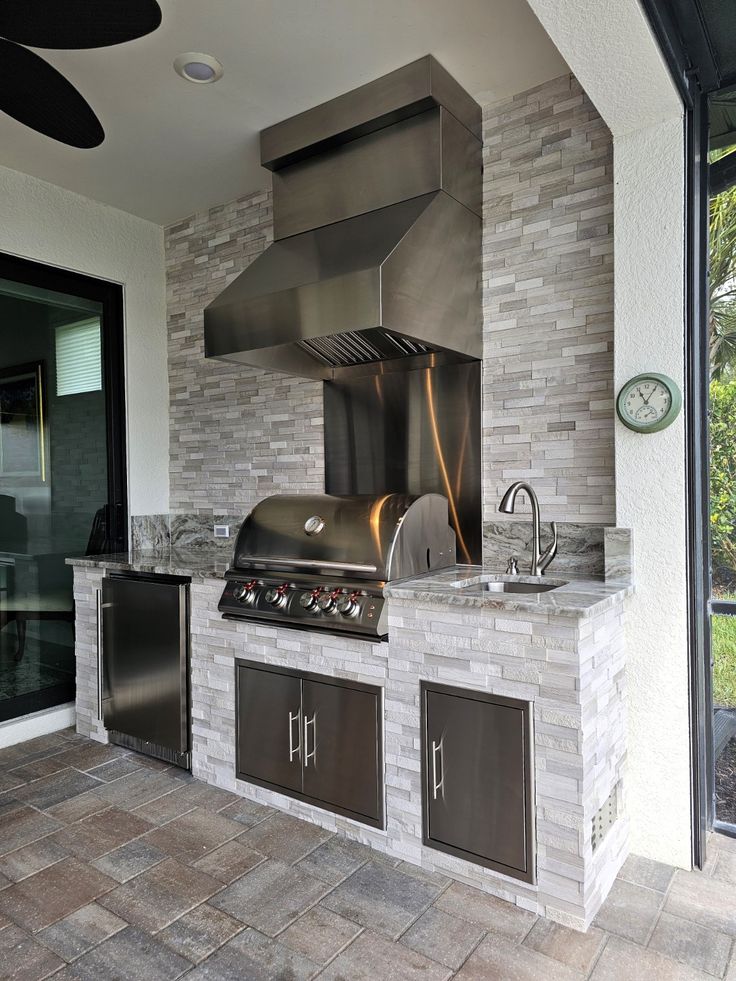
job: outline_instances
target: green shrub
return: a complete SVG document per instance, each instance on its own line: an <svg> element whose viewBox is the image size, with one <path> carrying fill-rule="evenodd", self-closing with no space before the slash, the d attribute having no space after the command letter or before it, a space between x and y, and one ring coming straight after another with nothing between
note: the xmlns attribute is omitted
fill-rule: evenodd
<svg viewBox="0 0 736 981"><path fill-rule="evenodd" d="M716 706L736 707L736 616L715 615L712 619L712 644L714 665L713 676L713 701Z"/></svg>
<svg viewBox="0 0 736 981"><path fill-rule="evenodd" d="M718 589L731 588L736 584L736 381L712 381L710 386L711 406L710 436L711 444L710 489L710 513L714 588Z"/></svg>

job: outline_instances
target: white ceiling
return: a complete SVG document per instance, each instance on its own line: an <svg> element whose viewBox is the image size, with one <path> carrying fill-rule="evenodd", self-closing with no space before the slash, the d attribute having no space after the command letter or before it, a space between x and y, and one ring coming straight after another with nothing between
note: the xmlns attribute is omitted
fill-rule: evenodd
<svg viewBox="0 0 736 981"><path fill-rule="evenodd" d="M270 176L259 167L257 134L262 128L326 100L431 52L479 101L494 101L562 74L568 69L524 0L161 0L163 24L153 35L119 46L92 51L38 51L78 86L98 114L106 131L106 141L94 150L75 150L37 134L0 112L0 165L22 171L162 224L268 185ZM194 85L179 78L171 66L176 55L187 50L211 53L224 64L225 76L214 85Z"/></svg>

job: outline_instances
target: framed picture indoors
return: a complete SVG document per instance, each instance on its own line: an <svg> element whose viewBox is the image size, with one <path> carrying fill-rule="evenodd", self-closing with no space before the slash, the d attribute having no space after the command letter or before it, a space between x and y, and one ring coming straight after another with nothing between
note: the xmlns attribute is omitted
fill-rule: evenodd
<svg viewBox="0 0 736 981"><path fill-rule="evenodd" d="M44 365L43 360L0 369L0 476L34 478L41 482L46 481L46 463L44 406L45 392Z"/></svg>

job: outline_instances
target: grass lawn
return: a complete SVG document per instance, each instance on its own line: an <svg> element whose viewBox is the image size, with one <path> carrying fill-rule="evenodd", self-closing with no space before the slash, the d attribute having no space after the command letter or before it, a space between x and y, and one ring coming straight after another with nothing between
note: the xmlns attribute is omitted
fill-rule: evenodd
<svg viewBox="0 0 736 981"><path fill-rule="evenodd" d="M715 615L712 619L712 634L714 669L713 674L713 699L716 706L736 706L736 616Z"/></svg>

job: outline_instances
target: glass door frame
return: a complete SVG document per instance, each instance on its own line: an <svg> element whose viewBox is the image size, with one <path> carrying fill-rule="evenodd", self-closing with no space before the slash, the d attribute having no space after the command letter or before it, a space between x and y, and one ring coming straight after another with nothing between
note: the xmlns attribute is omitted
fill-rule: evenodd
<svg viewBox="0 0 736 981"><path fill-rule="evenodd" d="M685 254L684 289L685 338L685 425L687 544L687 614L690 685L691 853L693 867L702 869L706 860L707 836L713 828L714 806L713 724L712 715L711 578L709 494L709 426L708 241L709 213L708 178L708 93L720 87L720 79L695 8L682 4L673 5L667 0L642 0L642 6L684 106L685 217L684 238Z"/></svg>
<svg viewBox="0 0 736 981"><path fill-rule="evenodd" d="M89 300L100 304L102 309L102 364L106 422L108 505L108 522L107 535L111 551L127 551L128 543L127 445L126 436L124 329L124 293L122 285L35 261L0 252L0 278Z"/></svg>
<svg viewBox="0 0 736 981"><path fill-rule="evenodd" d="M687 400L686 423L688 549L688 622L690 653L690 674L693 865L702 869L706 860L707 835L713 830L715 817L715 764L713 751L712 624L711 616L712 576L710 527L710 454L709 437L710 397L709 393L710 361L708 306L709 189L708 184L708 97L697 85L695 73L691 73L692 102L686 113L686 386Z"/></svg>

